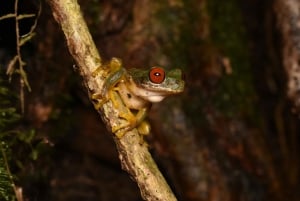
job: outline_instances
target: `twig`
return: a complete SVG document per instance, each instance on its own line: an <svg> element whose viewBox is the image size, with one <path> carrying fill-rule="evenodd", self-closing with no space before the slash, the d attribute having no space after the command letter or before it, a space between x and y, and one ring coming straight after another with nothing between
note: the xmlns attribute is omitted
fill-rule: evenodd
<svg viewBox="0 0 300 201"><path fill-rule="evenodd" d="M18 20L19 21L17 17L18 13L18 0L15 0L14 10L16 17L15 15L15 20L16 36L16 40L17 46L16 44L17 53L18 57L17 57L19 65L19 68L20 72L23 72L23 65L24 65L21 57L20 46L19 24ZM20 93L21 109L23 115L24 113L24 80L22 76L20 78Z"/></svg>
<svg viewBox="0 0 300 201"><path fill-rule="evenodd" d="M99 66L102 67L101 59L89 32L86 24L81 14L79 5L76 0L48 0L49 6L50 4L55 19L62 28L65 35L69 50L78 65L78 69L83 78L89 93L92 94L100 91L104 82L105 70L101 68L96 77L92 74ZM120 139L114 136L114 139L118 149L123 169L129 172L136 181L141 191L142 196L145 200L170 201L175 201L176 199L162 175L158 169L148 150L146 143L142 143L141 137L135 128L127 133ZM103 105L99 112L106 125L111 128L113 125L117 125L125 119L119 119L117 108L114 108L110 101Z"/></svg>
<svg viewBox="0 0 300 201"><path fill-rule="evenodd" d="M24 87L26 86L29 92L30 90L31 92L31 88L28 81L26 71L25 73L24 67L26 64L22 59L21 51L21 47L27 42L34 36L33 32L37 24L37 18L39 17L41 10L41 3L40 5L37 16L34 14L18 14L18 5L19 1L15 0L14 7L14 13L8 14L4 16L0 17L0 20L9 18L13 18L15 19L16 41L16 54L14 58L9 62L6 73L9 75L9 79L10 81L13 74L13 73L17 72L20 76L20 95L21 109L21 113L24 114L24 104L25 106L24 100L25 102L24 93ZM36 17L34 23L31 27L30 31L26 34L21 36L20 33L19 25L19 21L28 18L34 18L32 17ZM19 65L17 69L15 69L15 64Z"/></svg>

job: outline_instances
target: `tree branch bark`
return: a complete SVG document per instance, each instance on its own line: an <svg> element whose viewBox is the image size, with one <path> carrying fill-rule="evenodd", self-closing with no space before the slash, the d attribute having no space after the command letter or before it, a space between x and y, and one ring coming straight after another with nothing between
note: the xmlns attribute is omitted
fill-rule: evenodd
<svg viewBox="0 0 300 201"><path fill-rule="evenodd" d="M105 78L105 69L101 68L96 76L92 74L99 66L103 67L101 59L84 20L81 13L80 8L76 0L47 0L52 10L55 19L61 27L64 33L70 53L76 62L80 73L87 87L89 95L99 92L103 85ZM123 169L130 173L137 183L140 189L143 199L147 200L168 201L174 201L176 199L167 183L158 169L148 150L146 143L140 143L143 142L139 134L135 128L127 133L120 139L114 136L114 139L118 149L121 162ZM114 108L110 101L109 101L98 111L108 128L112 128L112 125L118 124L125 120L119 118L117 108Z"/></svg>

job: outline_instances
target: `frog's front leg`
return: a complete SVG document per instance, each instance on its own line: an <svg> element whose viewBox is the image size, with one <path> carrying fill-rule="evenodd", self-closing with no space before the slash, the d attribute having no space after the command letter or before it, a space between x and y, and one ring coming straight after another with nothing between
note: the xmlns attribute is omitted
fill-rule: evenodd
<svg viewBox="0 0 300 201"><path fill-rule="evenodd" d="M102 89L99 93L95 93L91 95L91 99L95 101L96 101L95 106L97 110L102 107L104 103L105 103L109 100L108 93L113 88L114 88L116 84L122 80L124 75L126 71L122 66L122 64L120 60L116 58L112 58L110 62L103 67L99 67L94 71L92 75L95 77L98 75L101 70L108 71L106 74L108 74L107 77L104 82Z"/></svg>

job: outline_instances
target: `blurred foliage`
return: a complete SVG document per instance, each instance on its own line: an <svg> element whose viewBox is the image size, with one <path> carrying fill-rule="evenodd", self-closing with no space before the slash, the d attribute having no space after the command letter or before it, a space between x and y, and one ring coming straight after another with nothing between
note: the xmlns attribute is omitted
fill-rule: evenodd
<svg viewBox="0 0 300 201"><path fill-rule="evenodd" d="M15 108L11 106L12 95L10 91L2 78L3 74L2 72L0 79L0 147L1 151L0 156L0 200L10 201L15 199L15 197L13 189L12 176L9 169L7 158L7 155L11 160L11 152L9 144L12 142L6 141L13 132L11 126L17 122L20 118L20 115L17 113Z"/></svg>
<svg viewBox="0 0 300 201"><path fill-rule="evenodd" d="M17 109L12 105L16 105L18 99L11 88L10 84L4 79L8 77L1 71L0 74L0 152L0 200L10 201L17 199L13 187L15 186L14 182L16 179L12 170L12 166L15 172L23 168L23 161L29 160L33 160L37 159L39 151L32 146L32 142L35 136L34 130L26 129L22 129L20 126L21 115L17 111Z"/></svg>
<svg viewBox="0 0 300 201"><path fill-rule="evenodd" d="M0 161L0 199L4 201L8 201L15 200L15 197L14 192L12 186L11 174L9 172L7 168L7 163L5 155L5 148L3 147L7 147L5 143L6 142L1 141L0 150L1 148Z"/></svg>

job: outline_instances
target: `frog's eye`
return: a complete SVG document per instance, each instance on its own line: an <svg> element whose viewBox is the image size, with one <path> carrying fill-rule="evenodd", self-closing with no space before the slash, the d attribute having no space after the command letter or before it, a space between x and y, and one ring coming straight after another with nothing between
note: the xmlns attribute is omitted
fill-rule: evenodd
<svg viewBox="0 0 300 201"><path fill-rule="evenodd" d="M149 77L150 81L156 84L159 84L163 82L165 78L165 72L163 68L158 67L154 67L150 70L149 75Z"/></svg>

